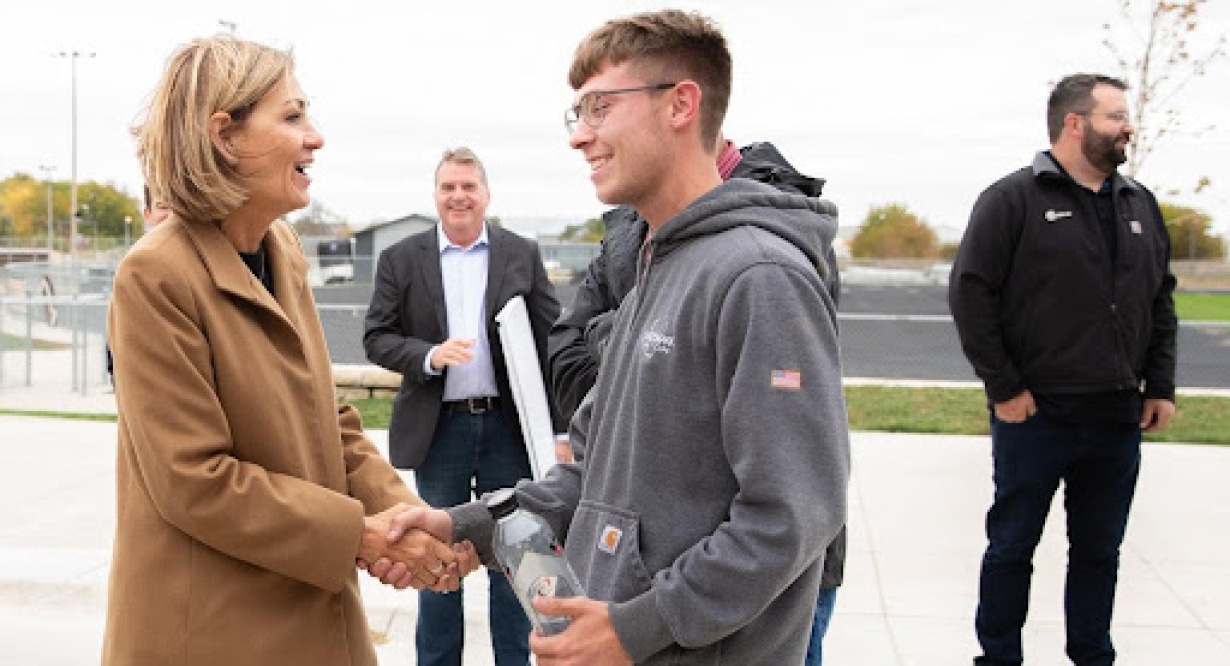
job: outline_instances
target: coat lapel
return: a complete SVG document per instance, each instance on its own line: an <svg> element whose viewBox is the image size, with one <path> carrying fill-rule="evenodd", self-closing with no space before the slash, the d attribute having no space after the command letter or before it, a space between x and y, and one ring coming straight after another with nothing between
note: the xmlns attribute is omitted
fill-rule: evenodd
<svg viewBox="0 0 1230 666"><path fill-rule="evenodd" d="M418 249L419 257L415 264L420 267L422 280L435 313L441 335L448 338L447 317L447 306L445 300L441 270L440 253L437 231L434 227L429 232L422 235Z"/></svg>
<svg viewBox="0 0 1230 666"><path fill-rule="evenodd" d="M264 246L273 272L274 288L274 304L298 331L301 328L304 308L310 307L315 310L315 302L303 303L303 295L311 290L305 290L308 266L296 233L285 223L275 222L266 235ZM267 299L270 295L263 289L259 289Z"/></svg>
<svg viewBox="0 0 1230 666"><path fill-rule="evenodd" d="M498 302L499 292L508 258L507 248L504 242L504 238L499 228L488 226L488 260L487 283L484 302L485 308L486 321L493 321L496 313L503 303Z"/></svg>
<svg viewBox="0 0 1230 666"><path fill-rule="evenodd" d="M185 222L185 226L217 288L269 312L297 333L297 329L279 302L275 300L251 272L217 225L209 222ZM272 227L264 242L267 254L274 272L275 290L284 293L284 298L293 298L302 288L302 263L298 264L293 260L288 241Z"/></svg>

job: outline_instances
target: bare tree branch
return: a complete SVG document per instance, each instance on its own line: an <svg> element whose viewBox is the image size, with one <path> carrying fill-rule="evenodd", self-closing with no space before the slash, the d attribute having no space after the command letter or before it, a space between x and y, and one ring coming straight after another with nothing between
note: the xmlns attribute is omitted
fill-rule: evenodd
<svg viewBox="0 0 1230 666"><path fill-rule="evenodd" d="M1183 0L1175 2L1153 0L1147 4L1147 15L1137 10L1138 3L1131 0L1119 0L1119 25L1105 24L1103 43L1119 66L1132 89L1131 110L1135 130L1130 144L1126 173L1136 176L1148 158L1166 138L1183 130L1182 110L1179 105L1179 93L1191 83L1205 75L1210 64L1226 54L1226 35L1218 35L1198 53L1194 50L1200 26L1199 11L1208 0ZM1199 135L1209 128L1194 130Z"/></svg>

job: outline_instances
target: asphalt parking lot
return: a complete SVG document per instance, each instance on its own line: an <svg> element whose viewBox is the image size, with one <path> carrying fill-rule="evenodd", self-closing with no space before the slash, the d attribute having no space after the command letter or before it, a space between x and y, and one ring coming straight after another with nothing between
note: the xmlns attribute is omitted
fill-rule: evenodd
<svg viewBox="0 0 1230 666"><path fill-rule="evenodd" d="M974 383L975 378L962 352L954 326L949 317L945 285L901 285L853 284L848 281L843 285L839 308L843 369L845 377ZM1180 328L1178 384L1186 388L1230 389L1230 326L1218 324L1184 325ZM371 292L370 285L349 285L316 289L316 294L333 361L340 363L366 363L362 346L363 318ZM571 303L576 286L557 285L557 296L563 304Z"/></svg>

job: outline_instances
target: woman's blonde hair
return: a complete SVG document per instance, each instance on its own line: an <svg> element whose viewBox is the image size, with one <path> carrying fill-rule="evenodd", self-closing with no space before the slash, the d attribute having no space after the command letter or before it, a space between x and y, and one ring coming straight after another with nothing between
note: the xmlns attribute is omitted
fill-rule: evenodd
<svg viewBox="0 0 1230 666"><path fill-rule="evenodd" d="M177 51L170 59L146 112L144 122L132 129L138 144L137 153L145 179L155 197L168 205L178 218L219 222L245 202L247 194L235 162L215 146L211 136L211 117L220 111L229 114L233 128L241 127L254 107L267 93L290 75L294 67L291 53L226 35L195 40Z"/></svg>

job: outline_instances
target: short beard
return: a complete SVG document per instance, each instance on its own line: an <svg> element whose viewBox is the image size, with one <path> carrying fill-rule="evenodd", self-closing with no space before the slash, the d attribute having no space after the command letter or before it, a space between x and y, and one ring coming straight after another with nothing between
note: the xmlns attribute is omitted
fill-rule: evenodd
<svg viewBox="0 0 1230 666"><path fill-rule="evenodd" d="M1118 132L1112 135L1101 134L1095 130L1090 122L1086 120L1085 131L1081 147L1082 153L1093 167L1104 173L1109 174L1126 161L1125 151L1116 146L1116 141L1122 137L1122 133Z"/></svg>

